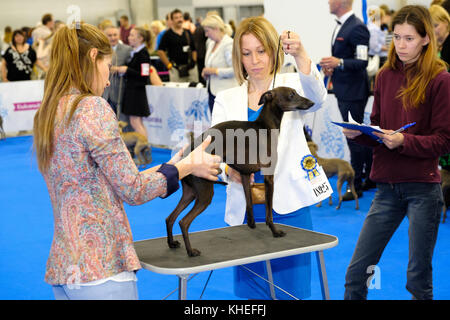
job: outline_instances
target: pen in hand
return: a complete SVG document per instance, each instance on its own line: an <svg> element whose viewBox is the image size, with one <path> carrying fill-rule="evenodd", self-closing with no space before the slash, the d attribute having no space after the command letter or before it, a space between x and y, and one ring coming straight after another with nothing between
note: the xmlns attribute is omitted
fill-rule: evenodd
<svg viewBox="0 0 450 320"><path fill-rule="evenodd" d="M394 135L394 134L402 132L408 128L416 124L416 122L412 122L414 123L410 123L405 125L391 133L388 135Z"/></svg>

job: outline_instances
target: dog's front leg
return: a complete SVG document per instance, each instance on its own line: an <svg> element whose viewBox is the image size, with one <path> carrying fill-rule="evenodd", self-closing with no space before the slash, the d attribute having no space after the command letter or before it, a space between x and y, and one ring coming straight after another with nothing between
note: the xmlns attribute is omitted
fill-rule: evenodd
<svg viewBox="0 0 450 320"><path fill-rule="evenodd" d="M273 193L274 189L273 182L273 175L264 175L265 190L266 212L266 225L268 225L272 232L274 237L281 237L285 236L286 233L280 230L277 230L274 225L273 220L273 211L272 213L273 205Z"/></svg>
<svg viewBox="0 0 450 320"><path fill-rule="evenodd" d="M255 228L255 222L253 210L253 206L250 188L250 175L244 174L241 173L241 177L242 185L243 187L246 200L246 207L247 221L247 225L251 228Z"/></svg>

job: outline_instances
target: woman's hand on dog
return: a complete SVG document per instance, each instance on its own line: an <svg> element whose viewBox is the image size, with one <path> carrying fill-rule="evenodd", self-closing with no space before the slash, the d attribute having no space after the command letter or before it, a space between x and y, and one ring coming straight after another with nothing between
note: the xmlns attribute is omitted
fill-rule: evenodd
<svg viewBox="0 0 450 320"><path fill-rule="evenodd" d="M192 174L198 177L206 179L213 181L217 181L218 179L217 175L221 172L220 167L221 157L216 155L212 155L204 151L211 142L211 138L209 135L202 143L202 144L192 151L189 155L182 159L178 161L174 164L177 168L179 172L179 180L188 175ZM184 149L183 149L175 155L170 161L174 162L180 158L181 158Z"/></svg>
<svg viewBox="0 0 450 320"><path fill-rule="evenodd" d="M227 172L227 174L228 180L232 181L236 183L242 184L241 176L239 172L238 171L233 169L230 167L228 167ZM250 182L253 183L254 183L254 174L251 174L250 178Z"/></svg>

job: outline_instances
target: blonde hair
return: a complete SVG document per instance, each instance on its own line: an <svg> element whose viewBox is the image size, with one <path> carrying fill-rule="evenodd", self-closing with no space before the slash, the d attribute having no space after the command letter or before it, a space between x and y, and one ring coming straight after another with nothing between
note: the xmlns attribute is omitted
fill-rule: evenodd
<svg viewBox="0 0 450 320"><path fill-rule="evenodd" d="M80 101L85 97L95 95L93 87L94 74L98 74L97 62L112 54L112 49L107 38L104 33L94 26L84 23L80 23L79 29L64 26L55 33L51 51L51 63L45 79L44 88L44 96L40 107L35 115L33 128L34 142L39 170L44 173L48 170L51 158L53 154L53 145L55 121L58 104L61 98L69 93L72 88L76 88L80 91L80 95L76 98L70 108L70 112L66 124L68 125ZM93 62L90 53L93 48L99 50Z"/></svg>
<svg viewBox="0 0 450 320"><path fill-rule="evenodd" d="M248 75L243 65L242 60L241 42L244 35L251 34L255 36L260 41L271 60L271 74L274 74L273 68L275 64L275 60L278 54L278 66L274 73L279 72L280 68L284 61L284 54L282 50L277 51L279 40L279 36L273 25L266 19L263 17L260 16L256 17L252 17L244 19L237 28L234 38L232 55L232 59L235 76L240 85L245 81Z"/></svg>
<svg viewBox="0 0 450 320"><path fill-rule="evenodd" d="M225 32L225 24L221 17L217 15L213 14L207 16L206 17L201 24L204 27L206 27L214 29L218 29L223 32Z"/></svg>
<svg viewBox="0 0 450 320"><path fill-rule="evenodd" d="M372 22L379 21L384 17L384 9L383 11L380 7L373 5L372 5L368 7L367 12L368 16Z"/></svg>
<svg viewBox="0 0 450 320"><path fill-rule="evenodd" d="M8 44L12 42L12 36L13 32L11 27L10 26L6 26L4 32L4 36L3 41Z"/></svg>
<svg viewBox="0 0 450 320"><path fill-rule="evenodd" d="M434 23L441 22L447 23L447 29L450 30L450 16L449 14L442 6L438 5L432 5L429 9L429 10L432 20Z"/></svg>
<svg viewBox="0 0 450 320"><path fill-rule="evenodd" d="M159 30L157 31L160 32L164 30L165 28L163 23L159 20L155 20L151 22L150 27L155 27Z"/></svg>
<svg viewBox="0 0 450 320"><path fill-rule="evenodd" d="M430 5L430 7L434 5L442 5L444 1L445 0L433 0Z"/></svg>
<svg viewBox="0 0 450 320"><path fill-rule="evenodd" d="M98 25L98 28L103 31L104 31L109 27L114 27L114 25L111 20L107 19L104 19L106 20L102 20Z"/></svg>
<svg viewBox="0 0 450 320"><path fill-rule="evenodd" d="M152 50L153 44L153 37L152 33L147 26L144 26L140 27L134 27L134 28L143 39L143 41L145 44L148 50Z"/></svg>

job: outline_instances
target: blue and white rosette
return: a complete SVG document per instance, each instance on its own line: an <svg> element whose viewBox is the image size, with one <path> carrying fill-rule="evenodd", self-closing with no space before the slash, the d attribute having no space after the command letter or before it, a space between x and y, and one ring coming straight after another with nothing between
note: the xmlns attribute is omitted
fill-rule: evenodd
<svg viewBox="0 0 450 320"><path fill-rule="evenodd" d="M302 169L306 172L308 180L312 180L312 179L320 174L318 170L317 169L318 164L317 160L313 155L309 154L304 156L301 161L301 165Z"/></svg>

